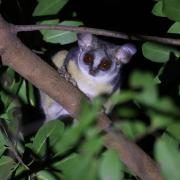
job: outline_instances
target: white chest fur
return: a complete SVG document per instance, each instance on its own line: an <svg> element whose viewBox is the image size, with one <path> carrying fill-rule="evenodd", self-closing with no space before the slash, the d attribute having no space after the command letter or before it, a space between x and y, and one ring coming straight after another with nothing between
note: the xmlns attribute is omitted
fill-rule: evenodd
<svg viewBox="0 0 180 180"><path fill-rule="evenodd" d="M113 88L108 82L104 81L100 81L96 79L92 76L88 75L84 75L77 67L74 61L69 61L69 63L67 69L69 73L70 73L72 77L77 83L79 89L87 95L91 99L101 94L110 94L112 92Z"/></svg>

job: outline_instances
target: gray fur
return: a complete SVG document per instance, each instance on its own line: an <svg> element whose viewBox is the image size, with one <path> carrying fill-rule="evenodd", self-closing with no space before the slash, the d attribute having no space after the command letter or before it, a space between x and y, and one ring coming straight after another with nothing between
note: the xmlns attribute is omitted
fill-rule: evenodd
<svg viewBox="0 0 180 180"><path fill-rule="evenodd" d="M82 34L78 34L78 47L71 49L65 59L64 66L68 72L76 82L79 89L87 95L91 100L95 97L101 94L111 94L119 88L120 78L121 73L120 71L123 64L127 63L136 52L136 48L131 44L126 44L121 46L112 44L108 42L103 41L88 33L84 33ZM42 107L45 112L46 117L51 119L46 119L48 120L56 118L65 114L67 114L67 112L62 106L57 104L55 101L51 100L51 106L47 111L47 105L43 103ZM84 62L84 57L87 53L93 56L93 62L89 65ZM107 60L111 64L108 69L102 70L100 65L103 60ZM47 102L43 99L49 97L43 93L43 97L41 94L42 103ZM77 72L71 72L73 68ZM75 66L74 68L70 66ZM52 109L50 113L50 108Z"/></svg>

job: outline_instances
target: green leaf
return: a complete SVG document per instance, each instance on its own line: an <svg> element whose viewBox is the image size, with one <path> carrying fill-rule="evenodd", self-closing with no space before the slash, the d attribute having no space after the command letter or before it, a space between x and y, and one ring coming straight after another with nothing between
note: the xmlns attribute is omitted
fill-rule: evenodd
<svg viewBox="0 0 180 180"><path fill-rule="evenodd" d="M0 75L2 75L0 77L0 81L1 85L5 88L11 87L13 85L15 77L15 73L16 75L15 71L14 71L10 68L5 69L3 72L3 69Z"/></svg>
<svg viewBox="0 0 180 180"><path fill-rule="evenodd" d="M22 119L22 113L21 109L17 107L17 108L8 109L8 111L4 114L2 115L4 116L2 120L1 118L1 121L4 121L6 125L6 132L2 132L0 129L0 145L1 143L1 138L3 135L3 141L6 141L4 145L7 147L9 143L9 138L7 132L9 132L14 135L13 136L12 142L20 151L17 152L21 153L25 150L22 149L24 149L21 143L22 142L18 140L20 139L23 140L21 132L19 131L21 119Z"/></svg>
<svg viewBox="0 0 180 180"><path fill-rule="evenodd" d="M100 153L98 152L102 149L103 145L103 141L102 138L98 137L97 137L87 140L82 144L80 152L81 150L83 154L90 156L92 156L98 153Z"/></svg>
<svg viewBox="0 0 180 180"><path fill-rule="evenodd" d="M74 153L72 154L60 161L53 163L52 166L56 169L62 171L62 173L64 176L68 176L69 173L74 170L74 166L75 168L76 166L79 162L81 158L79 154L76 154Z"/></svg>
<svg viewBox="0 0 180 180"><path fill-rule="evenodd" d="M180 165L180 151L178 147L178 143L172 138L166 134L164 134L161 138L156 141L154 151L155 157L160 166L161 169L163 174L167 180L179 180L180 178L180 173L179 169Z"/></svg>
<svg viewBox="0 0 180 180"><path fill-rule="evenodd" d="M118 112L117 113L119 117L128 118L132 118L137 116L137 113L135 109L133 108L128 107L130 108L127 107L120 107L122 108L118 108Z"/></svg>
<svg viewBox="0 0 180 180"><path fill-rule="evenodd" d="M35 104L35 98L36 100L35 95L33 85L25 80L23 80L21 85L18 91L18 97L20 97L23 102L24 103L28 105L30 105L34 106Z"/></svg>
<svg viewBox="0 0 180 180"><path fill-rule="evenodd" d="M54 30L44 30L42 31L41 31L43 35L43 39L47 42L54 43L59 43L63 45L71 43L76 41L77 39L76 34L77 33L68 31ZM59 25L74 26L78 26L82 25L82 22L78 21L64 21L60 23L59 24ZM53 21L48 23L49 25L49 23L53 24L54 22L54 25L57 21L55 20ZM45 24L45 22L42 23Z"/></svg>
<svg viewBox="0 0 180 180"><path fill-rule="evenodd" d="M53 120L43 125L39 130L35 136L33 142L32 149L36 155L40 156L41 157L45 156L47 151L47 148L51 148L52 152L53 151L53 147L60 139L64 131L64 124L58 120Z"/></svg>
<svg viewBox="0 0 180 180"><path fill-rule="evenodd" d="M16 134L18 133L20 129L20 125L22 118L22 109L19 107L15 107L11 109L8 109L7 113L8 117L8 119L11 121L8 121L8 130L12 133Z"/></svg>
<svg viewBox="0 0 180 180"><path fill-rule="evenodd" d="M1 144L0 145L0 159L1 157L7 148Z"/></svg>
<svg viewBox="0 0 180 180"><path fill-rule="evenodd" d="M58 156L66 152L73 147L73 146L78 140L80 136L81 135L79 130L75 127L71 127L73 128L66 129L66 130L63 135L60 141L57 142L54 146L55 152L56 152L55 156Z"/></svg>
<svg viewBox="0 0 180 180"><path fill-rule="evenodd" d="M38 16L53 15L57 14L66 4L69 1L67 0L52 0L54 1L50 0L39 0L38 3L38 4L35 9L33 13L33 16Z"/></svg>
<svg viewBox="0 0 180 180"><path fill-rule="evenodd" d="M170 19L176 21L180 21L180 10L179 12L180 8L180 1L178 0L163 0L163 13Z"/></svg>
<svg viewBox="0 0 180 180"><path fill-rule="evenodd" d="M61 175L61 179L67 180L65 179L71 179L71 177L77 166L80 161L80 155L73 153L75 154L72 154L62 160L63 161L55 162L56 163L52 164L53 168L54 168L59 171L62 172Z"/></svg>
<svg viewBox="0 0 180 180"><path fill-rule="evenodd" d="M16 169L15 172L15 177L21 176L23 173L27 172L27 169L21 164L19 164Z"/></svg>
<svg viewBox="0 0 180 180"><path fill-rule="evenodd" d="M59 23L59 19L54 19L50 20L46 20L41 22L40 24L53 25L57 25ZM50 31L51 33L51 30L41 30L39 31L43 34L42 35L46 37L46 35L47 37Z"/></svg>
<svg viewBox="0 0 180 180"><path fill-rule="evenodd" d="M82 179L91 180L96 179L95 176L96 178L97 165L95 164L97 164L96 160L91 158L88 156L81 156L82 158L79 162L74 168L74 169L71 173L71 179L73 180Z"/></svg>
<svg viewBox="0 0 180 180"><path fill-rule="evenodd" d="M1 129L0 130L0 158L4 152L7 148L8 146L8 141L6 136L5 138L5 136Z"/></svg>
<svg viewBox="0 0 180 180"><path fill-rule="evenodd" d="M79 167L77 172L77 176L73 176L75 177L74 180L81 179L82 176L84 178L82 179L90 180L94 180L98 178L96 178L97 174L97 166L98 162L97 160L92 158L90 162L86 161L88 162L83 161L86 163L83 163L81 167L80 162L79 163L80 167Z"/></svg>
<svg viewBox="0 0 180 180"><path fill-rule="evenodd" d="M122 89L121 93L117 94L111 94L113 95L109 98L116 104L119 103L123 103L129 101L133 99L133 96L132 91L123 91Z"/></svg>
<svg viewBox="0 0 180 180"><path fill-rule="evenodd" d="M165 16L162 10L162 1L158 1L154 6L152 10L152 13L157 16L164 17L165 17Z"/></svg>
<svg viewBox="0 0 180 180"><path fill-rule="evenodd" d="M5 136L1 129L0 130L0 144L4 146L7 146L8 144L7 137L5 137Z"/></svg>
<svg viewBox="0 0 180 180"><path fill-rule="evenodd" d="M23 81L18 92L19 97L20 97L23 102L23 103L28 104L28 100L27 89L27 83L24 79Z"/></svg>
<svg viewBox="0 0 180 180"><path fill-rule="evenodd" d="M162 84L164 88L174 87L172 89L176 90L175 89L177 88L178 89L179 82L180 76L179 72L180 66L180 58L174 57L172 53L170 59L170 60L162 66L161 67L160 71L158 73L158 77Z"/></svg>
<svg viewBox="0 0 180 180"><path fill-rule="evenodd" d="M101 98L102 97L98 97L94 99L93 102L90 103L85 100L82 100L81 105L81 110L79 114L77 120L78 118L79 122L77 129L78 127L79 131L83 131L88 128L91 123L96 119L97 115L97 113L101 110L103 101Z"/></svg>
<svg viewBox="0 0 180 180"><path fill-rule="evenodd" d="M169 133L180 142L180 122L175 122L177 123L172 124L167 128L167 132Z"/></svg>
<svg viewBox="0 0 180 180"><path fill-rule="evenodd" d="M168 33L171 33L180 34L180 22L176 22L168 29Z"/></svg>
<svg viewBox="0 0 180 180"><path fill-rule="evenodd" d="M161 84L162 82L160 78L160 76L163 74L164 70L164 66L166 65L162 65L159 70L154 80L155 80L156 84Z"/></svg>
<svg viewBox="0 0 180 180"><path fill-rule="evenodd" d="M71 149L73 146L85 132L89 129L92 122L94 121L97 114L102 106L102 102L100 98L96 98L91 104L86 101L81 101L83 102L81 104L82 108L77 119L79 120L78 124L76 124L76 126L66 130L63 135L61 139L61 141L57 142L55 146L54 146L56 150L56 156L64 153ZM88 110L91 109L91 111Z"/></svg>
<svg viewBox="0 0 180 180"><path fill-rule="evenodd" d="M153 110L149 110L148 113L151 118L151 128L152 130L155 129L153 130L157 129L166 128L169 124L173 122L173 118L170 116L165 115L167 114L163 114L163 112L158 112L158 109L154 109L156 110L154 112ZM157 112L156 111L157 110Z"/></svg>
<svg viewBox="0 0 180 180"><path fill-rule="evenodd" d="M15 108L9 109L7 113L5 113L9 116L6 118L10 121L6 121L7 125L7 132L11 132L9 133L13 134L14 138L13 138L12 142L15 146L18 151L18 153L23 154L24 152L24 147L22 143L23 138L21 133L20 130L21 123L22 117L22 109L21 111L20 107ZM9 139L8 140L9 142Z"/></svg>
<svg viewBox="0 0 180 180"><path fill-rule="evenodd" d="M159 98L157 102L153 105L153 109L150 109L149 107L148 113L151 118L151 127L156 129L159 128L165 128L171 124L174 120L175 122L176 117L178 117L180 116L179 109L177 107L170 98L166 97L162 97L164 98Z"/></svg>
<svg viewBox="0 0 180 180"><path fill-rule="evenodd" d="M34 90L34 86L30 83L28 81L28 88L27 86L28 90L28 101L29 105L34 106L36 105L36 99Z"/></svg>
<svg viewBox="0 0 180 180"><path fill-rule="evenodd" d="M99 128L92 126L86 130L85 133L85 137L88 139L90 139L98 136L101 131Z"/></svg>
<svg viewBox="0 0 180 180"><path fill-rule="evenodd" d="M70 149L77 141L80 137L89 127L90 123L92 123L93 119L94 121L98 110L95 104L96 100L94 103L94 106L91 105L87 102L82 103L83 107L82 111L79 113L78 122L76 125L70 128L67 128L62 137L60 141L56 143L55 147L57 154L55 155L58 155L63 153ZM91 108L91 111L88 110Z"/></svg>
<svg viewBox="0 0 180 180"><path fill-rule="evenodd" d="M102 160L100 166L100 171L99 169L100 177L103 180L119 180L123 179L123 168L124 170L122 163L121 163L119 158L116 152L112 150L107 150L103 155Z"/></svg>
<svg viewBox="0 0 180 180"><path fill-rule="evenodd" d="M143 44L142 49L143 55L148 59L154 62L163 63L164 63L169 60L170 56L170 53L175 53L173 54L177 57L180 57L180 51L179 51L175 48L168 46L163 45L151 42L147 42Z"/></svg>
<svg viewBox="0 0 180 180"><path fill-rule="evenodd" d="M39 180L57 180L57 172L55 177L54 175L55 174L50 171L46 170L42 170L37 173L36 174L36 175L38 179Z"/></svg>
<svg viewBox="0 0 180 180"><path fill-rule="evenodd" d="M90 119L95 117L95 115L94 115L90 117L88 113L86 113L86 120L85 118L83 122L83 120L77 123L75 127L72 127L68 129L67 128L63 135L60 141L57 142L54 147L55 148L56 156L57 156L66 152L72 148L73 146L78 140L84 132L88 130L89 126L92 121L92 119ZM84 112L83 115L82 116L82 112L80 113L81 118L84 117L86 110L85 109L83 111ZM93 107L92 109L92 113L91 116L93 113ZM85 107L87 106L83 106Z"/></svg>
<svg viewBox="0 0 180 180"><path fill-rule="evenodd" d="M150 87L151 86L155 86L154 77L151 73L148 72L134 71L131 76L130 79L130 83L131 87L136 88L141 88L146 89Z"/></svg>
<svg viewBox="0 0 180 180"><path fill-rule="evenodd" d="M16 166L16 164L10 157L6 156L2 156L0 159L0 179L4 180L9 179L10 176L14 170L14 169Z"/></svg>
<svg viewBox="0 0 180 180"><path fill-rule="evenodd" d="M147 132L147 128L145 124L144 123L139 121L134 121L134 120L132 121L127 121L121 122L117 124L116 125L117 128L120 128L123 133L124 134L129 138L133 140L137 139L138 138L142 135L143 135Z"/></svg>
<svg viewBox="0 0 180 180"><path fill-rule="evenodd" d="M16 77L17 74L10 68L7 68L7 69L2 75L0 80L3 87L0 92L1 94L1 99L5 108L6 112L11 105L11 107L16 107L18 104L17 100L15 100L14 96L18 94L17 93L22 83L22 78L20 76Z"/></svg>
<svg viewBox="0 0 180 180"><path fill-rule="evenodd" d="M134 100L135 100L146 105L150 105L151 106L155 104L156 104L157 98L157 90L156 83L155 83L153 75L150 73L145 73L137 71L136 71L131 75L130 82L130 86L134 88L139 90L133 94L134 96Z"/></svg>
<svg viewBox="0 0 180 180"><path fill-rule="evenodd" d="M81 179L92 180L96 179L97 167L97 162L95 159L91 158L88 156L81 155L81 156L78 154L72 154L63 160L54 164L53 163L53 167L61 172L62 172L61 179L64 180L72 180Z"/></svg>
<svg viewBox="0 0 180 180"><path fill-rule="evenodd" d="M100 98L96 98L91 104L86 101L85 101L81 103L82 107L83 107L80 113L79 112L78 122L75 126L70 128L65 131L60 141L58 141L54 147L55 148L56 156L64 153L71 149L73 146L79 139L90 127L90 126L95 119L97 114L102 106L102 102ZM88 110L91 109L91 111Z"/></svg>
<svg viewBox="0 0 180 180"><path fill-rule="evenodd" d="M166 97L161 97L163 98L159 98L159 99L156 103L155 105L154 103L154 108L158 111L165 115L169 115L168 114L172 116L174 115L176 117L180 115L179 109L170 98Z"/></svg>

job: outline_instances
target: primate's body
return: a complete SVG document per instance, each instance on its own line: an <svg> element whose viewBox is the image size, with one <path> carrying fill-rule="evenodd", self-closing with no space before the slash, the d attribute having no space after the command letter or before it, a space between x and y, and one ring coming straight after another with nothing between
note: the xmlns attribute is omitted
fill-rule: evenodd
<svg viewBox="0 0 180 180"><path fill-rule="evenodd" d="M100 40L92 35L84 33L86 34L78 34L78 47L74 48L67 53L63 51L58 53L53 57L53 61L59 70L60 72L63 66L67 72L71 77L76 84L78 88L92 100L97 96L104 94L110 95L115 92L120 88L120 77L121 73L120 72L122 64L127 63L130 59L135 53L136 51L135 47L131 44L127 44L119 46ZM68 112L60 105L50 98L45 94L41 91L41 104L45 114L47 120L51 120L68 114ZM61 61L64 57L64 62Z"/></svg>

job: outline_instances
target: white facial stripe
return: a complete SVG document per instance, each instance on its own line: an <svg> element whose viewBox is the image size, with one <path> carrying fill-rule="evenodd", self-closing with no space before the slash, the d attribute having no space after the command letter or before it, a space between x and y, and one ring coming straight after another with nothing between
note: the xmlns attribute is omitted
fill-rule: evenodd
<svg viewBox="0 0 180 180"><path fill-rule="evenodd" d="M93 64L93 67L96 68L98 67L101 62L102 58L106 56L105 55L104 51L100 50L102 51L95 51L94 56L95 56L95 60Z"/></svg>

